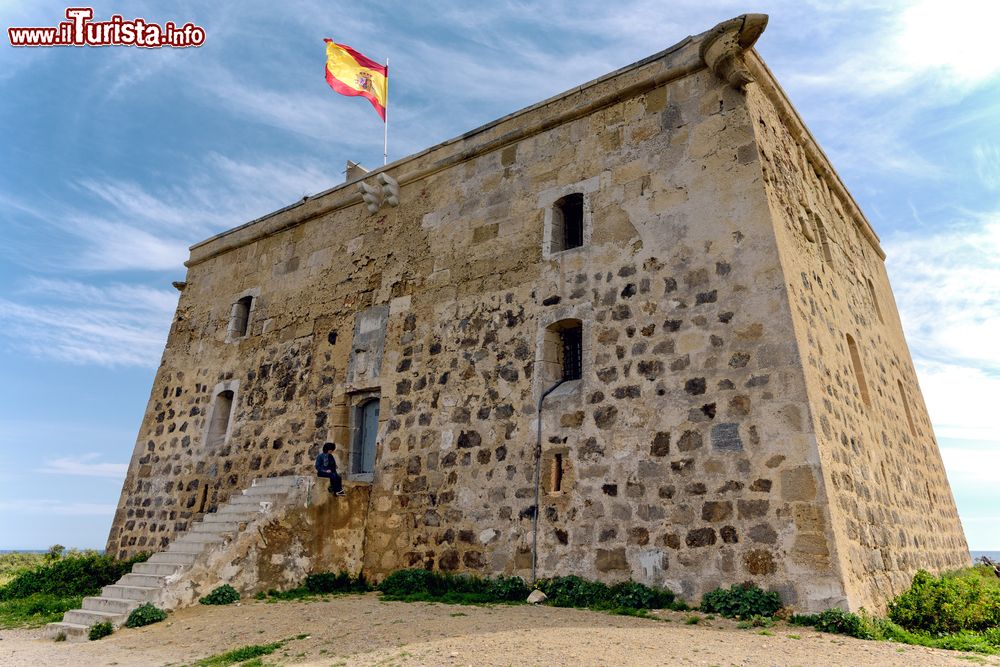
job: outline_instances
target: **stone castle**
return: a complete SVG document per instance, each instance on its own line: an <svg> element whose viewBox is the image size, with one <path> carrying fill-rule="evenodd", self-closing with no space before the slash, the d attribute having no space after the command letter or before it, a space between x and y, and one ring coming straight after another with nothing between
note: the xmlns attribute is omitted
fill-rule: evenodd
<svg viewBox="0 0 1000 667"><path fill-rule="evenodd" d="M167 547L260 478L312 475L313 460L324 442L335 441L348 496L333 499L322 486L242 540L245 549L224 574L247 590L281 585L308 571L348 569L377 579L400 567L545 576L567 574L668 586L690 601L717 586L753 580L801 610L880 608L921 568L937 570L968 565L968 550L895 306L878 238L753 46L767 17L746 14L627 67L370 173L351 165L348 182L195 245L116 513L106 548L119 556Z"/></svg>

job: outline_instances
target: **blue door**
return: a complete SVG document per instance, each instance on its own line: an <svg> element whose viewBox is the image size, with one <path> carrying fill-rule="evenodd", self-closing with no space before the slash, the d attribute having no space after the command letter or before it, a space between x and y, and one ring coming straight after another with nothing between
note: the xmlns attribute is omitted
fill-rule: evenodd
<svg viewBox="0 0 1000 667"><path fill-rule="evenodd" d="M359 424L360 431L358 435L360 454L355 472L361 474L373 474L375 466L376 441L379 413L379 400L375 399L365 403L360 407Z"/></svg>

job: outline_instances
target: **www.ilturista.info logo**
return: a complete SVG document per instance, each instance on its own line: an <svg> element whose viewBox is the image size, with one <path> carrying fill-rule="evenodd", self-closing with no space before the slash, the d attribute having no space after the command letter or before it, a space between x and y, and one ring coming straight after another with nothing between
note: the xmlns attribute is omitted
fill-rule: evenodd
<svg viewBox="0 0 1000 667"><path fill-rule="evenodd" d="M65 10L67 20L54 27L8 27L8 34L11 45L17 47L78 46L134 46L146 48L174 47L179 48L201 46L207 37L203 28L189 22L180 27L170 20L163 25L151 23L141 18L126 20L120 15L114 15L107 21L93 22L94 9L87 7L72 7Z"/></svg>

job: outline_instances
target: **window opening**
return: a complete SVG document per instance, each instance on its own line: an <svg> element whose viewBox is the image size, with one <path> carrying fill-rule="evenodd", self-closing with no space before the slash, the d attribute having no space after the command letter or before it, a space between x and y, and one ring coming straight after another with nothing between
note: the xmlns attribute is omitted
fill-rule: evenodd
<svg viewBox="0 0 1000 667"><path fill-rule="evenodd" d="M821 221L816 220L816 224L817 234L823 259L825 263L832 265L832 254L830 244L825 227Z"/></svg>
<svg viewBox="0 0 1000 667"><path fill-rule="evenodd" d="M212 415L207 442L208 446L214 446L224 444L228 430L233 404L234 392L230 390L220 392L216 397Z"/></svg>
<svg viewBox="0 0 1000 667"><path fill-rule="evenodd" d="M373 474L375 465L376 441L379 413L379 400L375 398L367 401L358 406L355 411L356 425L356 431L351 461L351 470L352 474L360 475Z"/></svg>
<svg viewBox="0 0 1000 667"><path fill-rule="evenodd" d="M866 281L873 305L879 320L882 324L884 322L883 316L877 299L872 281L866 277Z"/></svg>
<svg viewBox="0 0 1000 667"><path fill-rule="evenodd" d="M584 241L583 234L583 193L572 193L558 200L554 205L552 216L551 243L551 252L557 252L582 246Z"/></svg>
<svg viewBox="0 0 1000 667"><path fill-rule="evenodd" d="M560 333L562 348L562 378L565 382L582 378L582 327L578 324L575 326L564 328Z"/></svg>
<svg viewBox="0 0 1000 667"><path fill-rule="evenodd" d="M230 330L232 336L236 338L243 337L247 335L249 328L249 316L253 300L253 296L246 296L241 298L234 304L231 317Z"/></svg>
<svg viewBox="0 0 1000 667"><path fill-rule="evenodd" d="M901 381L897 379L897 384L899 391L901 401L903 405L910 432L912 436L916 437L916 433L915 426L909 404L907 395Z"/></svg>
<svg viewBox="0 0 1000 667"><path fill-rule="evenodd" d="M870 399L867 385L857 344L851 335L845 334L848 345L854 371L858 385L859 391L865 404L870 406Z"/></svg>
<svg viewBox="0 0 1000 667"><path fill-rule="evenodd" d="M563 454L557 453L553 455L550 485L551 492L561 492L561 489L563 477Z"/></svg>

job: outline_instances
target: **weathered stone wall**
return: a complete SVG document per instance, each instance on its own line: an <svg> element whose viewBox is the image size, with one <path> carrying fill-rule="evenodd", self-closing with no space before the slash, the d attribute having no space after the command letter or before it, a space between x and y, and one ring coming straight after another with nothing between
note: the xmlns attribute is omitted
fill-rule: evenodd
<svg viewBox="0 0 1000 667"><path fill-rule="evenodd" d="M561 386L544 403L538 574L569 574L670 586L691 600L715 586L753 579L780 592L787 603L811 610L847 604L858 588L846 589L844 568L854 567L836 550L846 513L828 502L843 476L830 474L833 448L815 435L822 422L814 370L797 287L788 283L785 231L775 231L776 186L769 184L773 141L757 127L763 105L705 69L694 40L388 167L402 185L401 206L368 214L352 186L343 186L193 247L187 278L107 546L119 555L164 546L192 520L263 475L308 474L321 443L335 440L341 469L348 467L350 406L375 389L381 397L376 473L372 484L349 480L347 528L328 540L316 517L282 530L278 539L354 569L360 558L369 577L408 566L529 574L537 399L548 383L541 365L544 328L568 317L583 322L583 379ZM572 191L584 193L585 245L552 254L545 245L553 202ZM214 395L233 390L235 407L227 438L215 445L205 442ZM234 302L251 291L256 295L247 337L233 339L227 327ZM385 333L353 340L359 313L383 315ZM554 492L548 481L556 454L564 461L562 488ZM842 415L847 395L829 409Z"/></svg>
<svg viewBox="0 0 1000 667"><path fill-rule="evenodd" d="M774 216L783 269L793 310L796 334L803 355L811 415L819 448L823 474L823 487L833 515L837 547L851 606L881 610L887 599L905 589L916 569L941 570L966 566L971 559L905 339L879 247L865 221L833 176L814 143L785 99L755 87L748 93L766 187ZM849 350L847 335L856 341L868 397L864 398Z"/></svg>

